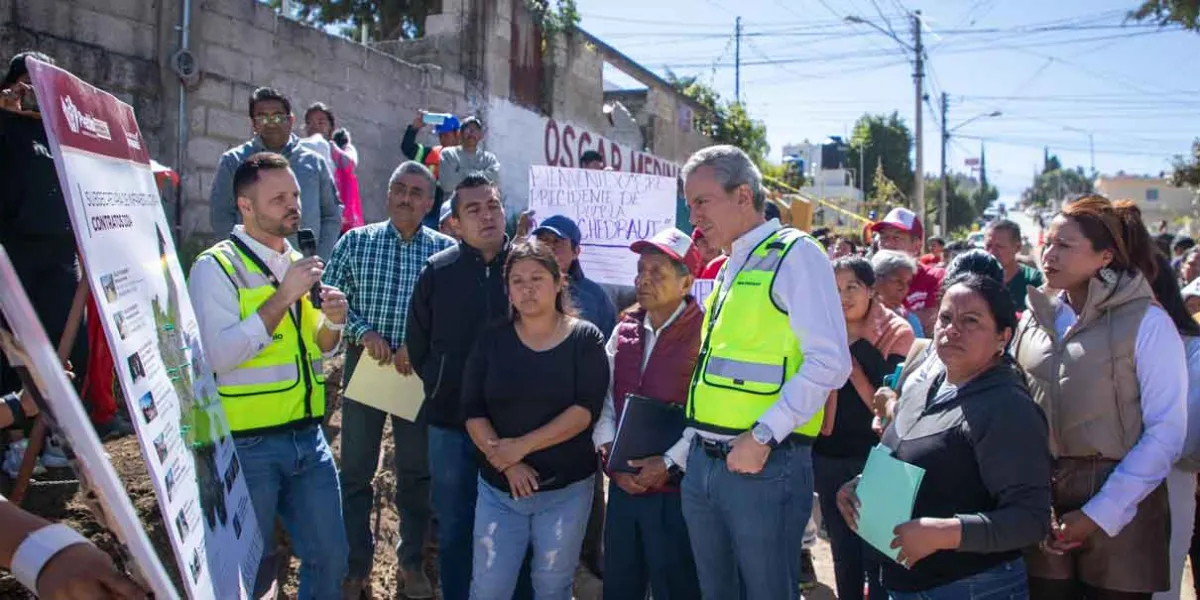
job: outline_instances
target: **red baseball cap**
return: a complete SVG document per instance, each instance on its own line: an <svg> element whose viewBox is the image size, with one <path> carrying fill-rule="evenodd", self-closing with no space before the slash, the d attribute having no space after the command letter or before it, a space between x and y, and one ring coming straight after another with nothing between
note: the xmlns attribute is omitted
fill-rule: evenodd
<svg viewBox="0 0 1200 600"><path fill-rule="evenodd" d="M679 229L672 227L660 231L649 239L636 241L630 245L631 252L640 253L648 248L653 248L662 252L672 259L685 265L693 276L697 276L703 267L700 254L694 243L692 238Z"/></svg>
<svg viewBox="0 0 1200 600"><path fill-rule="evenodd" d="M898 207L889 211L883 220L870 225L870 232L876 232L886 227L892 227L916 235L920 240L924 238L922 224L918 216L912 211L906 208Z"/></svg>

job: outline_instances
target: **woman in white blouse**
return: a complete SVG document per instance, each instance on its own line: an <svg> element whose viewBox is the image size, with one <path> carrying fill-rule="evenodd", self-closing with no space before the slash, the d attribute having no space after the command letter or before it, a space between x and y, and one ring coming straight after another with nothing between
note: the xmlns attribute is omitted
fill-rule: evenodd
<svg viewBox="0 0 1200 600"><path fill-rule="evenodd" d="M1164 481L1179 455L1186 432L1187 375L1183 343L1169 315L1157 305L1150 284L1158 272L1153 245L1136 206L1126 200L1115 203L1095 194L1072 202L1050 223L1042 258L1047 290L1030 290L1028 309L1017 329L1012 350L1018 363L1025 369L1032 394L1050 423L1050 450L1055 459L1053 486L1053 534L1038 548L1026 553L1032 599L1145 599L1170 588L1168 495Z"/></svg>

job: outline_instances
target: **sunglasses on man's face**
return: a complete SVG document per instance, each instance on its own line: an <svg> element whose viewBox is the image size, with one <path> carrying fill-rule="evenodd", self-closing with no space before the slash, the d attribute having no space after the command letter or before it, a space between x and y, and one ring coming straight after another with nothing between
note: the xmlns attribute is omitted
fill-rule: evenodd
<svg viewBox="0 0 1200 600"><path fill-rule="evenodd" d="M273 114L255 115L253 119L256 124L260 126L280 125L286 123L289 117L289 115L278 113Z"/></svg>

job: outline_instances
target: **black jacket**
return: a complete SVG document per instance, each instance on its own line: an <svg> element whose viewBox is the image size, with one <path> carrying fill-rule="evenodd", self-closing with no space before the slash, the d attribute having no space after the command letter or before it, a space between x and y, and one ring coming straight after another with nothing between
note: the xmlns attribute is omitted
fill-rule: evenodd
<svg viewBox="0 0 1200 600"><path fill-rule="evenodd" d="M487 264L478 250L461 242L456 246L442 251L429 258L418 277L409 306L405 345L411 362L424 384L425 400L421 416L432 426L463 429L465 421L461 398L461 382L466 361L479 335L488 324L507 317L509 305L505 290L503 268L509 249L507 241L503 250Z"/></svg>
<svg viewBox="0 0 1200 600"><path fill-rule="evenodd" d="M966 383L949 397L931 406L945 377L944 370L924 380L911 380L905 384L894 423L886 430L882 441L897 459L925 468L911 517L958 518L962 521L961 541L958 550L936 552L907 569L889 560L882 565L885 588L905 592L924 591L956 581L1020 557L1022 549L1039 543L1049 533L1052 462L1048 448L1048 425L1042 410L1032 401L1019 367L1006 355L1000 363Z"/></svg>
<svg viewBox="0 0 1200 600"><path fill-rule="evenodd" d="M75 244L69 214L59 182L54 161L42 121L36 118L0 111L0 187L0 243L9 246L9 252L45 254L50 253L69 261L73 261Z"/></svg>

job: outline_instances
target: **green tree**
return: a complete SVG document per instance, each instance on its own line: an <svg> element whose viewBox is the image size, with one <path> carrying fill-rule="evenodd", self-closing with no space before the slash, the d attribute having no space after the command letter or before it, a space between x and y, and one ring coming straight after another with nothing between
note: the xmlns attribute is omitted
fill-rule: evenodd
<svg viewBox="0 0 1200 600"><path fill-rule="evenodd" d="M295 17L317 26L340 26L342 35L357 40L362 27L366 26L369 41L377 41L418 38L423 36L426 16L440 10L441 0L296 0L295 4L299 6L299 12ZM270 4L277 9L281 7L282 0L269 0Z"/></svg>
<svg viewBox="0 0 1200 600"><path fill-rule="evenodd" d="M950 232L955 232L969 228L978 218L982 211L973 200L971 193L963 181L969 178L954 177L949 179L946 198L947 206L947 226ZM925 184L926 194L939 199L943 183L940 178L932 177L926 177Z"/></svg>
<svg viewBox="0 0 1200 600"><path fill-rule="evenodd" d="M695 76L680 77L668 69L666 79L676 91L696 102L703 107L701 113L694 117L698 130L719 144L730 144L742 149L761 167L766 164L766 157L769 151L766 135L766 127L764 123L751 118L741 103L724 101L712 87L702 82Z"/></svg>
<svg viewBox="0 0 1200 600"><path fill-rule="evenodd" d="M299 7L298 18L317 26L341 26L341 35L358 40L362 27L366 25L368 41L382 41L419 38L423 36L426 16L441 12L442 0L294 0ZM575 0L524 0L526 5L546 30L567 30L579 21ZM282 6L282 0L268 0L269 4L278 10Z"/></svg>
<svg viewBox="0 0 1200 600"><path fill-rule="evenodd" d="M1045 161L1044 169L1034 180L1032 185L1024 191L1023 196L1026 202L1039 206L1048 206L1051 200L1064 200L1070 197L1093 192L1093 180L1087 174L1081 166L1073 169L1063 168L1057 156L1049 155Z"/></svg>
<svg viewBox="0 0 1200 600"><path fill-rule="evenodd" d="M1189 30L1200 32L1200 0L1145 0L1139 7L1129 13L1128 18L1135 21L1152 21L1161 27L1173 25L1179 25Z"/></svg>
<svg viewBox="0 0 1200 600"><path fill-rule="evenodd" d="M856 123L852 135L847 160L850 167L856 168L860 165L881 165L882 174L893 184L897 191L912 190L915 179L910 154L913 142L911 132L896 111L890 115L863 115ZM865 181L864 197L878 199L891 197L890 193L876 194L876 186L879 179L878 175Z"/></svg>
<svg viewBox="0 0 1200 600"><path fill-rule="evenodd" d="M1196 139L1192 144L1191 155L1187 157L1180 155L1176 155L1172 162L1173 166L1172 181L1173 185L1196 188L1200 187L1200 139Z"/></svg>

